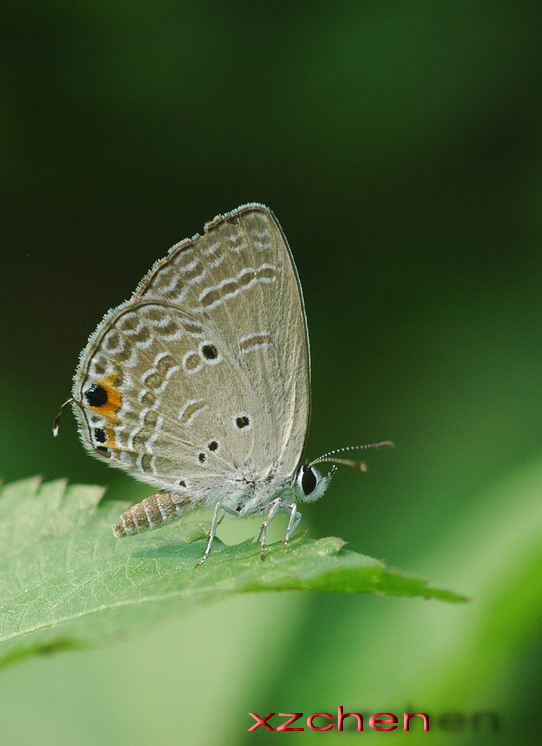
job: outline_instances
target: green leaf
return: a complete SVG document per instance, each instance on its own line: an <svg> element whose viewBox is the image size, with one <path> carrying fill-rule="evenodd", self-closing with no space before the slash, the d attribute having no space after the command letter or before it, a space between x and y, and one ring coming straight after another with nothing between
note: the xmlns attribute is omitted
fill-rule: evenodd
<svg viewBox="0 0 542 746"><path fill-rule="evenodd" d="M217 599L233 593L287 590L354 593L365 592L431 598L452 602L466 601L464 597L386 568L380 561L344 549L342 539L329 537L315 541L296 536L286 551L281 543L270 545L264 563L259 557L259 546L251 541L227 547L217 540L211 556L203 567L194 569L205 548L206 525L174 522L158 530L119 540L112 535L111 525L126 508L126 503L102 500L103 490L97 486L70 485L60 481L43 484L36 478L3 487L0 497L0 666L34 653L98 643L196 603Z"/></svg>

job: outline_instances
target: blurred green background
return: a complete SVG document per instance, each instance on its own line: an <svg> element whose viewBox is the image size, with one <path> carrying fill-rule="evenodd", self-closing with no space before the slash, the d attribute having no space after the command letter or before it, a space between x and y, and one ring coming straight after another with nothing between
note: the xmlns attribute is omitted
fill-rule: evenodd
<svg viewBox="0 0 542 746"><path fill-rule="evenodd" d="M368 476L341 469L323 501L305 507L302 526L312 536L341 535L353 549L472 596L473 603L460 606L406 599L290 594L243 597L166 621L109 648L38 658L0 672L0 738L3 745L258 744L273 738L261 730L248 734L249 712L336 712L337 704L360 713L421 711L432 716L429 734L303 732L280 737L335 744L362 739L459 744L540 743L536 717L542 692L541 659L542 321L542 19L538 2L280 2L52 2L7 2L3 11L2 178L3 223L0 398L0 473L5 481L32 475L108 484L110 497L140 500L149 490L84 455L69 415L55 441L49 427L60 403L68 396L78 353L106 310L127 298L145 272L174 242L201 230L205 221L246 201L263 201L275 211L289 239L302 278L312 343L313 411L308 456L343 445L391 438L397 449L370 454ZM229 543L255 532L254 523L224 521L218 534Z"/></svg>

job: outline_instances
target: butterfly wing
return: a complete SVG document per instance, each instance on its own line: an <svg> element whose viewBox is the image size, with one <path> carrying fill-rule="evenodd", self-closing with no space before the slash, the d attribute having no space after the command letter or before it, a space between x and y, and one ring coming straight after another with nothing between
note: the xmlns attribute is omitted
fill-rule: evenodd
<svg viewBox="0 0 542 746"><path fill-rule="evenodd" d="M83 351L73 390L83 443L90 451L146 481L168 489L186 487L201 500L244 478L255 480L269 478L285 481L292 475L300 459L306 435L309 412L309 358L305 315L298 278L286 240L276 219L267 208L252 203L207 223L204 234L178 243L144 278L131 299L107 314Z"/></svg>

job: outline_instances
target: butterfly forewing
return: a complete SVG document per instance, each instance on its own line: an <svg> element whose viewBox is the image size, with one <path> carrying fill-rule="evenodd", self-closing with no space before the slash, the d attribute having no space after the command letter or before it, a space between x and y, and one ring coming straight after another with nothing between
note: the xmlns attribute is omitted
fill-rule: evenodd
<svg viewBox="0 0 542 746"><path fill-rule="evenodd" d="M81 422L81 437L89 450L151 483L172 489L190 486L199 495L225 488L225 481L243 476L258 480L270 474L280 481L291 477L301 457L308 423L309 371L307 334L300 288L293 261L278 222L267 208L259 205L247 205L207 223L204 234L178 243L145 277L130 300L107 314L84 350L74 382L74 398L84 406L75 408Z"/></svg>

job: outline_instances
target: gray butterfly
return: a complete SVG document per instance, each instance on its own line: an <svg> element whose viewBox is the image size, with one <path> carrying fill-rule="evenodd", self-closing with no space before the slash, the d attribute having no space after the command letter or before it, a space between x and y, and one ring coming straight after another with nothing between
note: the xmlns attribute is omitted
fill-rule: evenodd
<svg viewBox="0 0 542 746"><path fill-rule="evenodd" d="M155 527L197 508L214 509L208 543L198 566L204 563L210 552L221 512L237 517L264 516L258 539L264 557L267 529L278 511L289 511L285 546L299 523L298 501L314 501L324 494L336 467L323 477L314 466L321 461L343 463L365 470L363 462L336 457L339 449L310 462L301 462L309 422L310 386L308 335L300 282L287 242L276 218L267 207L255 203L242 206L206 224L203 235L180 241L145 276L130 299L107 313L82 352L74 378L72 396L63 406L72 403L83 444L93 455L159 489L125 512L112 528L117 538ZM359 448L391 445L385 442ZM57 434L60 412L53 429Z"/></svg>

